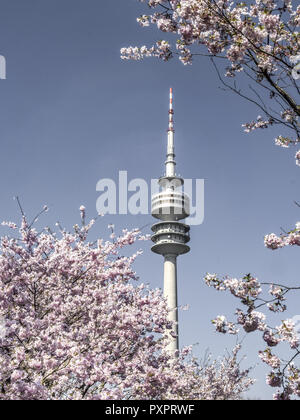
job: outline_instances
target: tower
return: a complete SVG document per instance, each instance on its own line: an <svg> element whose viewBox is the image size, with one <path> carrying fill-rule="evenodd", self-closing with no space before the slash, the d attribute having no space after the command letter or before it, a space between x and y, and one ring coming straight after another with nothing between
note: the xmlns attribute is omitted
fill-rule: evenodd
<svg viewBox="0 0 300 420"><path fill-rule="evenodd" d="M173 324L172 333L169 337L170 341L168 348L169 351L174 353L179 349L178 330L178 310L177 287L177 257L190 251L188 244L190 238L189 233L190 227L181 221L190 215L190 199L183 191L184 179L176 175L175 148L174 149L173 92L170 88L169 126L168 130L167 157L165 164L165 175L159 179L160 192L152 196L152 216L161 221L152 226L153 235L151 240L155 243L152 247L152 251L164 257L164 295L167 300L169 311L169 319Z"/></svg>

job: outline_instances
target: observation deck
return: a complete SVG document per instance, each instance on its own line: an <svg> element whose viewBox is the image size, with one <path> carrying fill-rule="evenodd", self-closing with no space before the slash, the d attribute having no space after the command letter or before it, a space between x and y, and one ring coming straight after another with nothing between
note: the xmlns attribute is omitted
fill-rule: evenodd
<svg viewBox="0 0 300 420"><path fill-rule="evenodd" d="M190 227L184 223L173 221L167 221L163 222L160 222L152 226L153 235L151 239L154 243L151 249L155 253L162 255L172 254L175 255L180 255L188 253L190 251L190 247L186 244L190 241Z"/></svg>

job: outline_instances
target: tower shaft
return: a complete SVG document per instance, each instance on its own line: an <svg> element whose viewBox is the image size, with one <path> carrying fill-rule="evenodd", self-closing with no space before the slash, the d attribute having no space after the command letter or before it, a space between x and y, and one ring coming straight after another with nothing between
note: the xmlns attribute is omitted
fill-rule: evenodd
<svg viewBox="0 0 300 420"><path fill-rule="evenodd" d="M164 297L166 298L169 310L170 310L168 319L172 322L172 334L169 333L168 339L170 343L167 350L174 354L179 348L178 313L177 281L177 256L174 254L164 255Z"/></svg>

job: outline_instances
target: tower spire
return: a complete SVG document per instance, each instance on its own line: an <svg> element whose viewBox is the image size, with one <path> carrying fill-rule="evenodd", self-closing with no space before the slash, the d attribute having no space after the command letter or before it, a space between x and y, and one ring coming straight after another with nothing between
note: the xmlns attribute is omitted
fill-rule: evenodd
<svg viewBox="0 0 300 420"><path fill-rule="evenodd" d="M167 131L174 131L174 125L173 116L174 112L173 107L173 90L174 89L170 88L170 94L169 111L169 130Z"/></svg>
<svg viewBox="0 0 300 420"><path fill-rule="evenodd" d="M167 159L165 163L166 169L166 177L172 177L176 176L176 170L175 172L176 166L175 158L174 137L174 122L173 115L174 117L173 100L173 90L174 89L170 88L170 92L169 113L169 121L168 136L167 155Z"/></svg>

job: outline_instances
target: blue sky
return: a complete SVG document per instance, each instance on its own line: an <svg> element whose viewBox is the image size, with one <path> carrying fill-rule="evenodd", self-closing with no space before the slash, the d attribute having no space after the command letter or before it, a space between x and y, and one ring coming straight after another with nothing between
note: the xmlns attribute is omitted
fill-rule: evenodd
<svg viewBox="0 0 300 420"><path fill-rule="evenodd" d="M269 130L248 134L242 133L241 124L257 117L258 111L251 105L219 88L219 83L210 63L204 58L197 59L193 66L186 67L177 61L165 63L152 59L141 62L121 62L119 51L122 46L148 44L162 37L154 29L140 29L135 19L146 9L136 0L105 2L98 0L2 0L0 18L0 53L7 59L7 80L0 82L0 192L1 196L0 219L18 220L19 215L13 196L19 195L27 214L34 215L46 203L51 209L45 218L45 224L50 225L59 220L69 228L78 221L78 206L84 204L92 218L96 212L96 182L103 178L118 179L119 170L127 170L129 179L142 178L148 181L162 175L166 142L168 91L170 86L174 87L177 169L184 178L205 178L205 222L192 228L191 253L179 259L179 304L190 304L190 310L180 314L181 345L198 343L194 351L201 358L208 348L215 357L234 346L234 339L217 335L209 322L218 314L232 315L238 304L232 297L208 289L201 280L207 271L239 276L251 272L263 280L296 285L298 249L288 249L273 253L264 248L263 238L266 233L279 232L281 226L289 228L299 220L299 209L292 203L299 198L299 169L294 163L294 150L287 151L274 146L274 137L281 132ZM144 253L136 264L136 269L142 280L154 287L162 287L162 259L150 252L150 243L144 243ZM107 236L107 224L114 223L117 229L143 226L152 222L151 216L107 216L95 225L94 236ZM258 363L257 351L262 348L261 338L253 336L245 339L243 354L247 355L246 365ZM265 384L265 368L260 365L253 372L259 381L250 393L251 397L270 398L271 392ZM291 302L286 318L300 314L297 295Z"/></svg>

